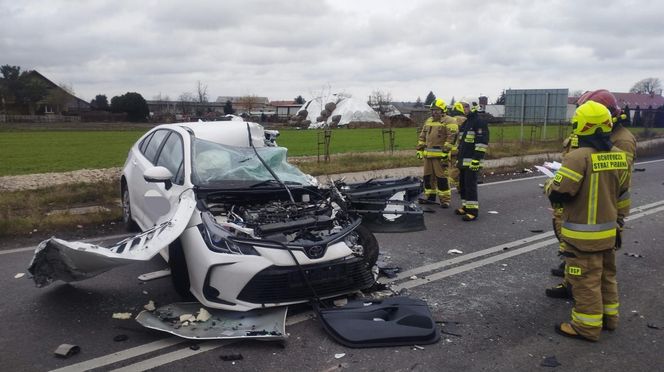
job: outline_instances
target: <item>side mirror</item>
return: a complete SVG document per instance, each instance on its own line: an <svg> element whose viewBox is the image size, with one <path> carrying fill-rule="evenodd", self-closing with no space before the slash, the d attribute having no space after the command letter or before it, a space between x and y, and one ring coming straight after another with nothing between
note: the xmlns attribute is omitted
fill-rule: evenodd
<svg viewBox="0 0 664 372"><path fill-rule="evenodd" d="M152 167L145 170L143 176L146 182L150 182L157 183L164 182L166 190L170 189L172 186L171 180L173 176L171 172L166 168L162 166L155 166L157 167Z"/></svg>

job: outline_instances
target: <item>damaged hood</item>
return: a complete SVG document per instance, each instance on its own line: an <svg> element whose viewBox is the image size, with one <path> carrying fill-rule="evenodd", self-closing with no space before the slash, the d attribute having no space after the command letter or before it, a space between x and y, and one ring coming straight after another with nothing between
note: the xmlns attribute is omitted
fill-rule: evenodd
<svg viewBox="0 0 664 372"><path fill-rule="evenodd" d="M40 287L48 285L57 280L68 282L84 280L98 275L115 267L139 261L148 261L181 235L190 220L196 204L193 192L190 190L183 194L177 209L170 219L140 234L121 241L110 247L106 247L82 242L71 242L53 237L40 243L29 265L28 270L32 275L36 285Z"/></svg>

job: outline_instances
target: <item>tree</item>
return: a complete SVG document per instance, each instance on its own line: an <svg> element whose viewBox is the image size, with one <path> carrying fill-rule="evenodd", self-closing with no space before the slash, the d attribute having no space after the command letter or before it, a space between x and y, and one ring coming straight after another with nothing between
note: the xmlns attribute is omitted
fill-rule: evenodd
<svg viewBox="0 0 664 372"><path fill-rule="evenodd" d="M233 110L232 102L229 100L227 100L223 108L224 112L225 115L234 114L235 112L234 108Z"/></svg>
<svg viewBox="0 0 664 372"><path fill-rule="evenodd" d="M584 92L584 91L578 89L576 90L569 90L568 95L568 97L572 97L577 98L581 96Z"/></svg>
<svg viewBox="0 0 664 372"><path fill-rule="evenodd" d="M652 95L657 94L661 94L661 90L662 86L660 81L658 78L654 78L646 78L639 81L634 84L630 90L631 93L650 94Z"/></svg>
<svg viewBox="0 0 664 372"><path fill-rule="evenodd" d="M414 107L418 108L422 108L423 106L423 104L420 97L418 96L415 102L415 103Z"/></svg>
<svg viewBox="0 0 664 372"><path fill-rule="evenodd" d="M48 91L46 84L42 81L36 78L28 72L23 72L19 79L19 87L18 92L15 93L16 97L16 103L22 104L26 106L30 115L34 115L36 109L37 103L47 97Z"/></svg>
<svg viewBox="0 0 664 372"><path fill-rule="evenodd" d="M246 96L240 97L237 101L238 109L243 111L246 112L250 112L254 109L260 107L260 99L255 95L248 95Z"/></svg>
<svg viewBox="0 0 664 372"><path fill-rule="evenodd" d="M300 95L298 95L294 100L295 103L299 104L303 104L307 101Z"/></svg>
<svg viewBox="0 0 664 372"><path fill-rule="evenodd" d="M183 92L179 97L178 102L178 106L180 107L182 114L189 114L193 106L193 102L195 102L195 99L193 94L189 92Z"/></svg>
<svg viewBox="0 0 664 372"><path fill-rule="evenodd" d="M108 100L106 95L98 94L100 95L96 95L94 99L90 102L91 108L94 110L99 110L108 111L109 107Z"/></svg>
<svg viewBox="0 0 664 372"><path fill-rule="evenodd" d="M494 103L494 104L499 105L505 105L506 97L505 89L504 91L503 89L501 93L499 96Z"/></svg>
<svg viewBox="0 0 664 372"><path fill-rule="evenodd" d="M435 101L436 97L432 91L430 91L426 97L424 104L424 105L428 107L429 106Z"/></svg>
<svg viewBox="0 0 664 372"><path fill-rule="evenodd" d="M120 96L116 96L111 99L111 105L110 107L112 112L123 112L127 114L127 120L134 122L146 121L149 116L149 109L146 100L138 93L132 92L128 92L125 94Z"/></svg>
<svg viewBox="0 0 664 372"><path fill-rule="evenodd" d="M208 102L207 90L208 88L207 84L203 84L200 80L197 83L197 102L202 103Z"/></svg>
<svg viewBox="0 0 664 372"><path fill-rule="evenodd" d="M392 98L391 93L379 90L374 90L371 95L370 94L368 105L374 109L379 115L383 116L387 114L390 109Z"/></svg>

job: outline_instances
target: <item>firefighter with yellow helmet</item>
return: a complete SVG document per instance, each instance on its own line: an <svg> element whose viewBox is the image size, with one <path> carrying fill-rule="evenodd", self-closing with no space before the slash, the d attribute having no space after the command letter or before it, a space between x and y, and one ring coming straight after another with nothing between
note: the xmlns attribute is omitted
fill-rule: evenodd
<svg viewBox="0 0 664 372"><path fill-rule="evenodd" d="M452 115L457 122L458 128L458 132L453 141L454 145L450 153L450 160L449 177L451 186L458 188L459 182L459 176L460 172L456 165L458 157L459 134L462 130L463 126L467 119L466 116L470 111L470 107L467 102L458 101L453 104Z"/></svg>
<svg viewBox="0 0 664 372"><path fill-rule="evenodd" d="M613 94L605 89L600 89L593 91L589 91L583 94L577 101L577 105L581 105L589 101L593 101L604 105L611 113L613 125L611 132L610 139L613 145L626 153L631 173L636 153L636 139L624 125L629 122L626 116L619 107L617 100ZM546 290L546 295L550 297L567 299L571 297L571 291L567 283L563 282L553 287ZM624 225L624 219L628 215L631 204L629 194L630 193L626 193L619 202L619 217L618 222L620 226L619 232L621 233ZM578 148L578 137L573 132L563 144L564 147L563 156L573 149ZM560 235L562 212L562 208L554 208L553 224L556 235L560 241ZM564 276L564 261L560 267L550 270L554 276ZM622 234L618 234L619 243L620 243Z"/></svg>
<svg viewBox="0 0 664 372"><path fill-rule="evenodd" d="M593 101L589 101L578 107L572 120L574 133L578 138L578 147L566 155L552 182L548 183L545 191L552 204L561 204L563 209L561 231L565 260L565 279L571 286L575 304L571 313L571 321L557 324L555 330L564 336L592 341L598 341L602 328L613 330L618 326L619 301L616 274L615 253L619 214L619 202L628 192L630 181L630 172L627 154L614 146L609 139L613 124L611 114L605 106Z"/></svg>
<svg viewBox="0 0 664 372"><path fill-rule="evenodd" d="M441 208L449 208L451 199L451 194L448 176L450 153L453 148L455 135L457 134L458 128L456 120L450 116L446 115L448 109L446 103L441 99L436 99L431 105L431 112L432 116L426 120L418 138L417 153L417 157L424 160L423 178L424 182L424 197L419 199L419 203L436 203L436 197L438 197Z"/></svg>

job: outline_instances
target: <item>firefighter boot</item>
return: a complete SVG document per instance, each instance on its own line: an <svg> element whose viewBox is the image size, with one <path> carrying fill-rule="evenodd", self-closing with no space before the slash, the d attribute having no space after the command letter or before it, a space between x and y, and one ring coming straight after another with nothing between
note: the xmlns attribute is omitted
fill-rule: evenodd
<svg viewBox="0 0 664 372"><path fill-rule="evenodd" d="M583 336L575 329L573 325L569 323L564 322L555 325L555 332L566 337L572 338L579 339L592 342L596 342L597 340L587 338Z"/></svg>
<svg viewBox="0 0 664 372"><path fill-rule="evenodd" d="M571 289L571 285L563 281L563 282L551 288L547 288L545 291L546 296L552 298L571 299L573 298Z"/></svg>
<svg viewBox="0 0 664 372"><path fill-rule="evenodd" d="M554 276L560 277L564 277L565 262L563 260L559 266L559 267L551 269L551 274Z"/></svg>
<svg viewBox="0 0 664 372"><path fill-rule="evenodd" d="M455 209L454 213L457 215L465 215L467 213L465 209L466 208L460 207L462 208Z"/></svg>

